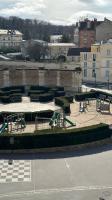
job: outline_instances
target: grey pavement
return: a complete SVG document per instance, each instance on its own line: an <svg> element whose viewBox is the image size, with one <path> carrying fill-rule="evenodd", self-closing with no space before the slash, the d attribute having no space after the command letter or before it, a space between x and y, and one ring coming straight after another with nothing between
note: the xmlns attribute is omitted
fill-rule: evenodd
<svg viewBox="0 0 112 200"><path fill-rule="evenodd" d="M0 183L0 199L10 200L21 200L25 199L29 200L33 199L44 200L75 200L73 199L80 200L112 200L112 145L104 145L106 146L94 148L69 152L57 153L47 153L29 154L23 155L19 154L9 155L0 155L0 159L7 159L12 158L13 160L20 159L27 160L31 160L31 182L7 183Z"/></svg>

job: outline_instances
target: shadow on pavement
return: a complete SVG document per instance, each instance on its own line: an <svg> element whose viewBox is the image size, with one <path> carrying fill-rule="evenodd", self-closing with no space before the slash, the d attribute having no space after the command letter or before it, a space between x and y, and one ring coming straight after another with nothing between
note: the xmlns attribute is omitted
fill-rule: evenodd
<svg viewBox="0 0 112 200"><path fill-rule="evenodd" d="M13 153L13 151L10 153L4 154L0 154L0 160L3 159L10 160L8 159L17 160L33 160L38 159L36 160L41 159L59 159L71 157L79 157L89 155L98 154L104 152L111 151L112 149L112 145L110 144L105 144L107 145L103 145L99 147L88 147L83 149L77 150L71 150L70 152L70 150L63 152L55 152L47 153L49 152L43 153L28 153L30 154L26 153Z"/></svg>

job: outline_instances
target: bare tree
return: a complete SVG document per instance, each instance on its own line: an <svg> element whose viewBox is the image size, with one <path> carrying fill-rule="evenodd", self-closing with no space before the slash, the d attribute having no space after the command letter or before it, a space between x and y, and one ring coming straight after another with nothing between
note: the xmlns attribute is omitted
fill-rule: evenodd
<svg viewBox="0 0 112 200"><path fill-rule="evenodd" d="M30 58L36 60L37 61L44 60L47 55L48 51L48 47L47 43L42 43L36 42L38 43L29 44L28 47L27 51L29 55Z"/></svg>

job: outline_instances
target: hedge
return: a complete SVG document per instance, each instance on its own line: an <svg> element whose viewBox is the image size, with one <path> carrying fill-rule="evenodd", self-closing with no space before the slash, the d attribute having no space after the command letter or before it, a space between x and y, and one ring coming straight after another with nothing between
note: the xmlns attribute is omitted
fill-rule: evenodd
<svg viewBox="0 0 112 200"><path fill-rule="evenodd" d="M86 101L87 99L90 100L88 99L92 100L90 99L96 99L100 98L105 100L106 101L110 101L112 104L112 94L110 94L106 92L101 91L97 91L93 89L89 92L86 92L78 94L75 95L75 100L78 101Z"/></svg>
<svg viewBox="0 0 112 200"><path fill-rule="evenodd" d="M31 85L33 86L30 86L30 90L44 90L44 92L48 92L49 91L49 87L45 86L38 86L40 85L35 86Z"/></svg>
<svg viewBox="0 0 112 200"><path fill-rule="evenodd" d="M63 108L63 109L65 113L66 114L70 114L70 104L68 100L67 101L66 97L56 97L55 100L55 104Z"/></svg>
<svg viewBox="0 0 112 200"><path fill-rule="evenodd" d="M12 86L8 87L5 87L0 89L4 92L10 92L12 90L13 91L17 91L23 93L25 92L25 90L24 86Z"/></svg>
<svg viewBox="0 0 112 200"><path fill-rule="evenodd" d="M44 94L46 92L43 90L29 90L28 95L29 96L37 94L37 95L40 94Z"/></svg>
<svg viewBox="0 0 112 200"><path fill-rule="evenodd" d="M14 93L13 94L0 96L0 99L2 103L8 103L17 102L21 102L22 100L22 94L16 93L18 94Z"/></svg>
<svg viewBox="0 0 112 200"><path fill-rule="evenodd" d="M25 121L28 122L34 121L35 123L35 117L38 116L40 118L49 118L49 120L52 116L54 112L51 110L44 110L46 111L34 112L30 113L32 112L28 112L24 113ZM4 122L4 118L10 115L17 114L14 112L3 112L1 113L0 114L0 122L3 123Z"/></svg>
<svg viewBox="0 0 112 200"><path fill-rule="evenodd" d="M98 99L100 97L101 99L101 96L105 96L105 100L107 101L110 100L111 104L112 102L112 94L110 94L106 92L100 91L96 91L93 89L92 88L91 92L96 92ZM111 99L109 99L109 98L110 98Z"/></svg>
<svg viewBox="0 0 112 200"><path fill-rule="evenodd" d="M65 96L65 91L56 91L55 93L55 97L58 97Z"/></svg>
<svg viewBox="0 0 112 200"><path fill-rule="evenodd" d="M47 132L43 131L39 131L34 134L12 135L12 136L8 134L0 136L0 149L25 149L42 148L55 147L59 147L71 145L75 145L93 142L94 141L103 140L101 139L109 138L111 135L111 130L109 130L108 125L104 124L98 124L100 125L95 125L88 127L77 129L71 129L64 131L65 130L61 131L59 129L57 132L52 130L47 130ZM10 143L10 137L13 137L14 139L14 143L12 146Z"/></svg>
<svg viewBox="0 0 112 200"><path fill-rule="evenodd" d="M30 96L30 100L33 102L41 102L45 103L46 102L53 101L54 95L51 93L45 93L43 94L31 94Z"/></svg>
<svg viewBox="0 0 112 200"><path fill-rule="evenodd" d="M17 102L22 102L22 95L20 94L14 94L10 95L10 102L16 103Z"/></svg>
<svg viewBox="0 0 112 200"><path fill-rule="evenodd" d="M10 100L10 96L4 96L6 95L0 97L0 98L2 102L3 103L7 103L5 104L12 102Z"/></svg>
<svg viewBox="0 0 112 200"><path fill-rule="evenodd" d="M95 99L99 97L97 92L93 91L89 92L86 92L78 94L75 95L75 100L78 101L86 101L88 99Z"/></svg>
<svg viewBox="0 0 112 200"><path fill-rule="evenodd" d="M73 103L73 101L74 97L72 96L65 96L65 97L68 101L69 103Z"/></svg>
<svg viewBox="0 0 112 200"><path fill-rule="evenodd" d="M46 102L53 101L54 95L51 93L47 93L43 94L40 94L39 97L39 102Z"/></svg>

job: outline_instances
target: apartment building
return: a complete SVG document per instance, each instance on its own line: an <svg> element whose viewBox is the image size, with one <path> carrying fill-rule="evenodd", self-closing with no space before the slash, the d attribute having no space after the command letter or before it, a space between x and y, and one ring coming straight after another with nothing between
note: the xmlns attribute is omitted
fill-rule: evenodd
<svg viewBox="0 0 112 200"><path fill-rule="evenodd" d="M7 47L7 48L12 47L20 47L22 40L22 33L16 30L10 30L0 29L0 48Z"/></svg>
<svg viewBox="0 0 112 200"><path fill-rule="evenodd" d="M112 21L109 20L105 18L103 22L96 26L96 42L106 41L112 38Z"/></svg>
<svg viewBox="0 0 112 200"><path fill-rule="evenodd" d="M93 43L94 45L96 38L96 34L95 29L98 22L96 21L98 20L91 21L87 19L83 20L85 21L81 21L78 23L79 35L79 47L81 48L85 47L90 48Z"/></svg>
<svg viewBox="0 0 112 200"><path fill-rule="evenodd" d="M93 44L91 47L91 52L81 52L80 57L81 61L82 75L83 81L85 82L97 84L97 83L101 84L100 83L106 84L108 85L112 83L112 40L110 40L106 43L100 44Z"/></svg>

